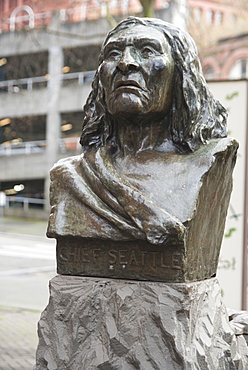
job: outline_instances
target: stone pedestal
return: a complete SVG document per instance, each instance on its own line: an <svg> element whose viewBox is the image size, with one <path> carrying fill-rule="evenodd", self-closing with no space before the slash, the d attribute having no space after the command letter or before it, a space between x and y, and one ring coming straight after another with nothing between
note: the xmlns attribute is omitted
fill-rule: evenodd
<svg viewBox="0 0 248 370"><path fill-rule="evenodd" d="M37 351L36 370L51 369L90 370L96 369L105 370L128 370L135 369L148 370L152 369L169 370L207 370L248 369L246 342L242 335L236 336L230 327L227 314L221 298L221 292L218 282L215 278L189 284L133 281L69 276L56 276L50 283L50 300L48 306L42 314L39 324L39 343Z"/></svg>

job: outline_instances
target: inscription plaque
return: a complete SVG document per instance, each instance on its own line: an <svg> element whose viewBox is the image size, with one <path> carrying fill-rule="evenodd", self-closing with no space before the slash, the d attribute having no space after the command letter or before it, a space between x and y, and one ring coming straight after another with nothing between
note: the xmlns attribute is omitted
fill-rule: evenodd
<svg viewBox="0 0 248 370"><path fill-rule="evenodd" d="M110 241L105 241L97 239L70 237L64 237L57 240L57 250L58 272L60 274L107 277L144 280L173 282L174 281L181 281L185 272L185 267L184 254L182 248L173 246L168 246L165 248L161 246L156 246L144 241L130 241L126 242Z"/></svg>

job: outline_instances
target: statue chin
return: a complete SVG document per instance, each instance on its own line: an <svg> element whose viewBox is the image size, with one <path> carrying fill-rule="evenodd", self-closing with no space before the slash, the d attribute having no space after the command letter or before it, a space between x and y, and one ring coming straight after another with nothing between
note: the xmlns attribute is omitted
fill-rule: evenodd
<svg viewBox="0 0 248 370"><path fill-rule="evenodd" d="M147 103L142 101L142 98L132 93L123 93L118 95L115 99L110 102L108 102L108 112L112 115L117 116L115 115L122 114L125 118L126 114L129 118L131 114L132 115L140 114L145 115L146 113L147 107Z"/></svg>

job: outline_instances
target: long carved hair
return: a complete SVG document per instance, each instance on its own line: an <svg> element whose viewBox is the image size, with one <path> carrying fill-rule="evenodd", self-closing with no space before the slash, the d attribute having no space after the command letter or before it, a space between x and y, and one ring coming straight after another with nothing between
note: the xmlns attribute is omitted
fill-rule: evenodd
<svg viewBox="0 0 248 370"><path fill-rule="evenodd" d="M106 43L115 33L128 28L132 25L141 25L153 27L162 32L170 44L175 65L173 99L170 113L165 118L165 122L168 122L172 139L175 145L183 152L193 151L202 144L206 144L209 139L226 137L226 121L227 113L224 107L213 96L209 89L203 76L201 67L195 43L187 33L171 24L158 19L130 17L120 23L117 27L110 31L103 45L99 60L99 66L100 66L103 60L103 50ZM98 148L114 141L113 135L111 119L106 109L103 88L99 79L99 69L97 69L92 85L92 90L87 100L84 110L85 114L80 142L85 150L93 147Z"/></svg>

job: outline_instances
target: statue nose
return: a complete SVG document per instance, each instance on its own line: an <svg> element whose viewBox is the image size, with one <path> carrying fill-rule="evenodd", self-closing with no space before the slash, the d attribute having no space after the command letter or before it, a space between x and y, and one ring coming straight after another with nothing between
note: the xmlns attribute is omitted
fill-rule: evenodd
<svg viewBox="0 0 248 370"><path fill-rule="evenodd" d="M126 48L123 52L122 56L118 64L119 69L123 72L126 72L130 70L138 69L139 67L139 65L137 61L129 48Z"/></svg>

